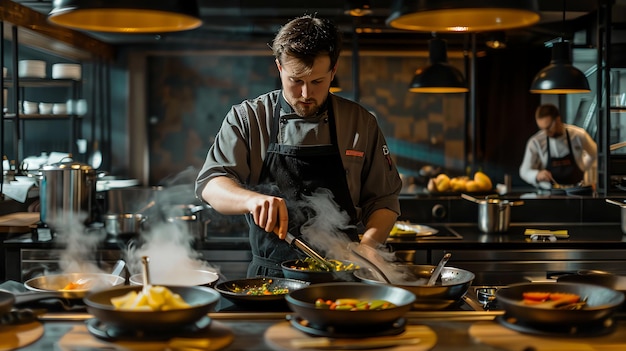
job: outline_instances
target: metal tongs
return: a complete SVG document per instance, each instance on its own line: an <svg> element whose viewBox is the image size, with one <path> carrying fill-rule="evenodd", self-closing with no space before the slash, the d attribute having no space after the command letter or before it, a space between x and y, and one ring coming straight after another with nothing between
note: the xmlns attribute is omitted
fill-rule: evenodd
<svg viewBox="0 0 626 351"><path fill-rule="evenodd" d="M285 241L291 245L299 249L303 252L309 257L316 261L325 271L333 271L334 265L327 260L314 250L302 240L289 233L288 232Z"/></svg>

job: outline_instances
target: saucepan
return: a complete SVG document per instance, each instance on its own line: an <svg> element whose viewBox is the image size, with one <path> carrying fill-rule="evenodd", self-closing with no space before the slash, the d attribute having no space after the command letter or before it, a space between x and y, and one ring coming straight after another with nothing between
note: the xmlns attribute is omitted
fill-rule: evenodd
<svg viewBox="0 0 626 351"><path fill-rule="evenodd" d="M625 233L626 235L626 202L622 201L620 202L615 200L609 199L605 199L606 202L612 204L619 206L620 206L621 210L621 229L624 235Z"/></svg>
<svg viewBox="0 0 626 351"><path fill-rule="evenodd" d="M391 325L407 313L416 297L410 292L401 288L383 285L372 285L350 282L335 282L331 283L314 284L291 292L285 298L291 310L295 312L298 316L316 326L323 327L342 327L359 328ZM317 308L315 301L321 299L334 301L338 299L353 299L370 302L376 300L383 300L394 304L391 308L376 310L337 310Z"/></svg>
<svg viewBox="0 0 626 351"><path fill-rule="evenodd" d="M144 288L140 286L121 286L90 293L83 298L87 307L87 311L100 321L108 325L125 329L148 331L160 331L171 330L173 326L191 324L198 321L212 311L219 300L220 294L212 288L193 286L189 287L175 286L164 286L179 296L191 307L157 311L137 310L118 310L111 304L111 298L120 297L132 291L139 293Z"/></svg>
<svg viewBox="0 0 626 351"><path fill-rule="evenodd" d="M525 283L515 284L499 289L496 293L497 304L505 310L506 315L522 320L529 323L542 324L574 325L589 324L601 321L611 316L616 309L620 308L624 300L624 294L615 290L601 286L589 284L559 282L557 283ZM544 304L529 304L524 302L523 294L529 292L558 293L575 294L585 301L583 305L575 309L554 307Z"/></svg>
<svg viewBox="0 0 626 351"><path fill-rule="evenodd" d="M466 194L460 194L465 199L476 203L479 205L478 214L478 226L480 231L485 233L504 232L508 231L510 220L510 208L514 206L524 205L524 201L514 201L504 200L488 197L484 199L478 199Z"/></svg>

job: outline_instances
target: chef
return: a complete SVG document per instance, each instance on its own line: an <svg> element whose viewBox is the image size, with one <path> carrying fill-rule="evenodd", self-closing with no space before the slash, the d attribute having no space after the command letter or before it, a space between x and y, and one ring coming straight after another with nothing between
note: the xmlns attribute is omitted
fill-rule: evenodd
<svg viewBox="0 0 626 351"><path fill-rule="evenodd" d="M282 276L280 263L286 260L300 258L300 254L284 241L288 231L297 237L301 235L301 227L317 214L308 207L301 207L302 200L323 190L329 191L338 210L350 218L342 230L352 241L359 241L357 227L362 228L362 244L374 247L384 243L400 212L398 197L402 184L384 137L374 116L357 103L329 93L330 85L337 71L337 64L342 40L338 28L328 20L307 15L292 20L281 28L272 42L272 48L282 87L232 107L225 118L196 181L196 194L219 212L226 214L245 214L250 228L249 235L253 258L248 270L248 276Z"/></svg>
<svg viewBox="0 0 626 351"><path fill-rule="evenodd" d="M540 106L536 109L535 118L539 131L528 140L523 160L519 170L520 177L528 183L537 186L541 183L548 182L547 188L551 187L549 183L563 185L576 185L582 182L594 185L596 176L597 144L584 129L577 126L563 123L559 110L555 105L546 104Z"/></svg>

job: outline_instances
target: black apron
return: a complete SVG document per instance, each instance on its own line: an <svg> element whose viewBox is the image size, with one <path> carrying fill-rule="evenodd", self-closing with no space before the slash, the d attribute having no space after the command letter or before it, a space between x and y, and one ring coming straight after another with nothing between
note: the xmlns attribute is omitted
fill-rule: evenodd
<svg viewBox="0 0 626 351"><path fill-rule="evenodd" d="M358 240L356 229L356 210L352 202L337 142L337 136L333 110L328 99L328 116L326 122L329 126L331 145L305 146L297 146L278 144L279 123L283 123L280 115L281 103L285 103L281 94L275 109L270 135L270 142L260 175L258 191L285 198L289 214L289 232L297 237L301 235L300 228L307 220L315 215L313 210L294 205L302 200L302 195L311 195L318 187L330 190L334 196L334 201L351 217L350 226L343 231L354 241ZM253 258L247 273L248 277L262 276L283 277L279 263L287 260L305 257L301 253L274 234L265 231L254 223L251 215L246 215L250 229L249 234Z"/></svg>
<svg viewBox="0 0 626 351"><path fill-rule="evenodd" d="M569 154L561 158L553 158L550 154L550 150L549 137L547 137L547 147L548 157L546 169L550 171L554 180L558 183L566 185L577 184L584 179L584 171L581 170L577 164L576 160L572 151L572 148L568 131L565 128L566 137L569 150Z"/></svg>

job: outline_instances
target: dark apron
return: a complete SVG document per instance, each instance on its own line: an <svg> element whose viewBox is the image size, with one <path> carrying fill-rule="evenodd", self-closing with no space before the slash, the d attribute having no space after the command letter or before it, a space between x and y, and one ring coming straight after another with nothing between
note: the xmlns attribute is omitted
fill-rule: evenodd
<svg viewBox="0 0 626 351"><path fill-rule="evenodd" d="M314 210L295 205L303 200L303 195L312 195L317 188L324 188L330 190L334 196L334 201L351 217L350 226L345 231L351 240L358 241L356 229L356 210L352 202L337 142L336 129L332 107L328 107L328 117L331 145L305 146L296 146L277 144L277 136L279 131L281 97L276 106L270 136L270 141L259 180L259 192L282 197L286 200L289 216L289 232L297 237L301 235L300 227L315 215ZM275 234L266 232L255 224L251 216L246 215L250 229L249 235L253 258L247 273L248 277L262 276L283 277L279 263L287 260L305 257Z"/></svg>
<svg viewBox="0 0 626 351"><path fill-rule="evenodd" d="M549 136L547 139L547 147L548 157L546 169L550 171L554 179L557 183L566 185L577 184L584 179L584 172L578 166L572 150L569 134L566 128L565 131L569 150L569 154L561 158L552 158L550 154Z"/></svg>

